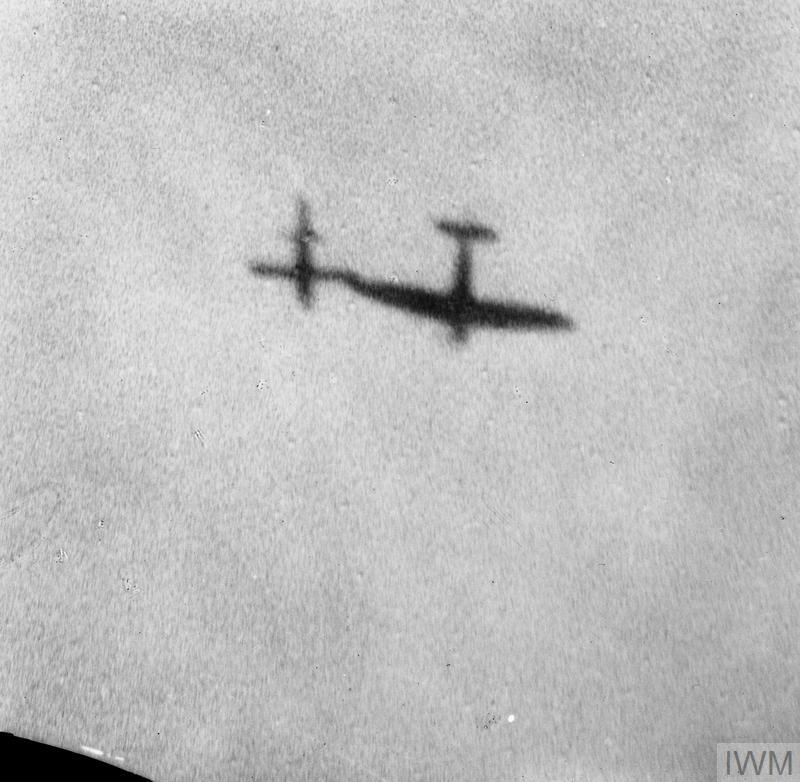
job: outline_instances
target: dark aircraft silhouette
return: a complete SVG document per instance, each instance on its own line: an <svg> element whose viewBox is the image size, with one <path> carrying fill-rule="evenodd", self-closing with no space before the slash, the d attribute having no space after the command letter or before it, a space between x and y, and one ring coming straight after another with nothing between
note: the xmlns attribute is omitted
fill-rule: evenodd
<svg viewBox="0 0 800 782"><path fill-rule="evenodd" d="M298 297L304 307L310 309L314 298L313 281L318 280L330 280L335 278L335 272L317 269L314 265L311 244L319 239L319 235L312 229L308 206L301 198L298 202L298 213L297 226L290 238L295 248L295 262L293 266L267 264L262 262L253 262L250 267L252 272L257 275L295 280Z"/></svg>
<svg viewBox="0 0 800 782"><path fill-rule="evenodd" d="M470 327L487 327L503 329L569 329L572 325L570 319L560 313L516 303L476 298L472 292L472 263L471 244L476 241L494 241L497 235L489 228L471 223L461 223L441 220L435 224L438 229L454 237L458 244L458 250L453 284L448 291L438 292L422 287L368 280L352 272L340 272L337 277L352 289L369 298L416 313L421 316L442 321L450 325L455 342L465 342Z"/></svg>
<svg viewBox="0 0 800 782"><path fill-rule="evenodd" d="M573 325L569 317L551 310L517 303L475 298L472 291L472 260L471 245L477 241L495 241L498 237L490 228L473 223L441 220L435 224L438 229L454 238L458 245L454 281L449 290L441 292L422 287L370 280L350 270L314 267L310 244L317 236L311 227L306 203L300 200L298 211L298 226L292 238L295 244L295 263L293 267L271 265L258 262L251 264L251 271L258 276L272 276L296 280L298 297L307 309L312 304L312 281L317 280L340 282L365 297L432 319L442 321L449 325L454 341L463 343L467 339L470 328L485 327L504 329L571 329Z"/></svg>

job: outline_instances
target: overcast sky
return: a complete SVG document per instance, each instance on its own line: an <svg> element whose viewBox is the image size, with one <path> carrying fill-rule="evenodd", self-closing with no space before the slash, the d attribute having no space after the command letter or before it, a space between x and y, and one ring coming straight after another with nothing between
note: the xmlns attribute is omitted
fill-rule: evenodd
<svg viewBox="0 0 800 782"><path fill-rule="evenodd" d="M206 779L647 780L712 778L717 741L795 739L800 693L797 659L798 233L798 6L791 2L649 2L366 3L8 3L0 27L0 250L2 257L0 556L0 728L72 748L88 745L153 780ZM322 284L311 312L300 307L290 283L250 275L253 259L290 264L297 199L307 197L318 234L317 258L375 278L444 290L451 280L455 244L433 227L435 218L474 218L494 228L500 240L475 249L475 293L557 309L575 320L573 332L474 331L465 346L454 345L444 326Z"/></svg>

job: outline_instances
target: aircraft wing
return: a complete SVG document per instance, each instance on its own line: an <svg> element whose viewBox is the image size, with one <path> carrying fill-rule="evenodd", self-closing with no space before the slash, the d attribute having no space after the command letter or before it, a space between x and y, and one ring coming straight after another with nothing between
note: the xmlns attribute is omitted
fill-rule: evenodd
<svg viewBox="0 0 800 782"><path fill-rule="evenodd" d="M257 276L268 277L274 277L286 279L296 279L299 274L296 266L284 264L273 264L260 261L254 261L249 264L249 268L252 273ZM308 270L308 277L314 279L324 281L332 281L341 280L343 274L336 270L314 267Z"/></svg>
<svg viewBox="0 0 800 782"><path fill-rule="evenodd" d="M255 261L249 264L250 271L257 276L271 277L275 277L287 279L293 279L297 276L294 266L271 264L260 261Z"/></svg>
<svg viewBox="0 0 800 782"><path fill-rule="evenodd" d="M467 319L470 324L487 327L513 329L538 328L561 329L571 329L573 325L570 318L556 311L514 303L507 303L488 300L475 300L470 307Z"/></svg>

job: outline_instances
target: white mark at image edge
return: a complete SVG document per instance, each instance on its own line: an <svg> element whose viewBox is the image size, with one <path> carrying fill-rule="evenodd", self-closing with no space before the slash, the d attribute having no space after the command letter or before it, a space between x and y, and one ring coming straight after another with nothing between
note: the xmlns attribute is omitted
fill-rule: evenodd
<svg viewBox="0 0 800 782"><path fill-rule="evenodd" d="M83 745L80 745L81 750L85 752L95 756L102 757L105 753L101 750L91 747Z"/></svg>

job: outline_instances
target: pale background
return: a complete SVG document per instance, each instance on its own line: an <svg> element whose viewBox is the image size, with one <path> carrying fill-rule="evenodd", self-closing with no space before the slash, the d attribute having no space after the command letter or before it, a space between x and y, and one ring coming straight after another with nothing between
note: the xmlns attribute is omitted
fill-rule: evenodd
<svg viewBox="0 0 800 782"><path fill-rule="evenodd" d="M310 779L355 780L685 780L714 778L715 742L799 740L800 700L797 519L800 85L799 6L796 2L332 2L4 3L0 27L0 250L2 254L0 728L76 749L82 743L125 758L119 764L157 780ZM376 277L439 287L448 283L454 248L430 219L470 214L498 230L500 243L476 251L476 291L558 308L578 323L572 334L477 332L463 349L454 348L443 328L328 286L311 314L300 309L288 284L251 277L246 263L257 256L291 260L287 241L299 193L308 197L323 242L317 256Z"/></svg>

